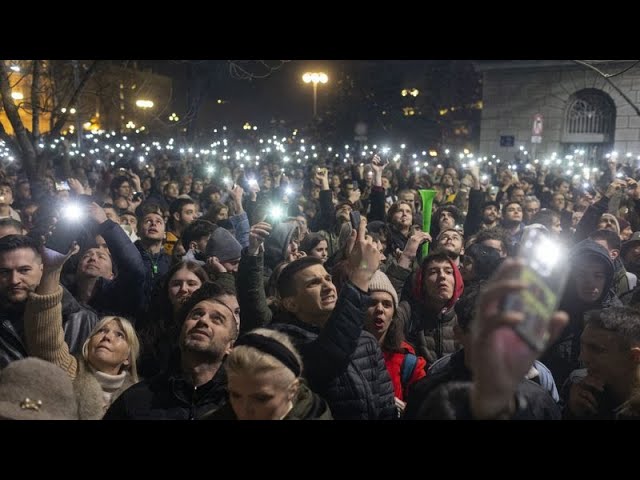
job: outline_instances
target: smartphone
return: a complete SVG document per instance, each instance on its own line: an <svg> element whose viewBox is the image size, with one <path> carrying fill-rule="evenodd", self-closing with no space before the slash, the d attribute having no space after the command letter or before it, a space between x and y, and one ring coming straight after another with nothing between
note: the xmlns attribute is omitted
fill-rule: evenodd
<svg viewBox="0 0 640 480"><path fill-rule="evenodd" d="M382 154L377 153L373 158L371 162L379 166L384 166L388 164L389 160L387 156ZM379 158L379 161L374 161L376 156Z"/></svg>
<svg viewBox="0 0 640 480"><path fill-rule="evenodd" d="M280 223L284 216L284 212L283 208L279 205L271 205L269 208L266 219L269 224L274 225Z"/></svg>
<svg viewBox="0 0 640 480"><path fill-rule="evenodd" d="M524 313L524 320L514 327L515 332L535 351L541 352L546 348L548 340L548 323L552 315L556 310L562 297L568 276L569 266L567 261L568 253L564 247L551 239L546 233L537 229L525 230L521 241L518 253L518 257L523 260L524 265L517 278L526 285L525 289L508 295L502 305L503 310L518 311Z"/></svg>
<svg viewBox="0 0 640 480"><path fill-rule="evenodd" d="M86 211L81 204L71 203L61 208L60 216L56 224L51 228L50 232L46 237L45 246L50 249L62 254L67 254L74 241L79 241L86 233L86 222L87 218Z"/></svg>
<svg viewBox="0 0 640 480"><path fill-rule="evenodd" d="M56 182L55 184L57 192L58 191L69 191L70 189L70 188L67 181L62 181L64 182Z"/></svg>
<svg viewBox="0 0 640 480"><path fill-rule="evenodd" d="M350 221L353 229L358 230L360 225L361 220L361 216L359 212L353 209L350 213Z"/></svg>

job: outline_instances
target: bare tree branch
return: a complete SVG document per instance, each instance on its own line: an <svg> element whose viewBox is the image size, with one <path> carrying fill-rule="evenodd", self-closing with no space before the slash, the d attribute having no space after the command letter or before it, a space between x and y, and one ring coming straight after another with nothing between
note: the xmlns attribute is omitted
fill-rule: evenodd
<svg viewBox="0 0 640 480"><path fill-rule="evenodd" d="M232 77L236 79L244 80L261 79L269 77L272 73L281 68L291 60L278 60L276 65L270 65L264 60L253 61L251 60L228 60L229 72ZM259 70L264 70L264 72L255 71L254 65L258 65Z"/></svg>
<svg viewBox="0 0 640 480"><path fill-rule="evenodd" d="M639 63L640 61L637 61L630 67L622 71L615 74L607 74L603 72L596 67L584 61L578 60L572 60L578 64L586 67L596 72L603 77L608 84L621 95L624 99L635 111L638 116L640 116L640 108L634 104L632 100L616 85L612 82L610 78L614 76L619 75L629 70Z"/></svg>
<svg viewBox="0 0 640 480"><path fill-rule="evenodd" d="M66 111L59 117L51 131L49 136L53 137L57 136L68 119L70 112L70 107L73 106L79 97L84 87L93 74L99 61L95 59L85 73L77 87L73 93L67 105Z"/></svg>

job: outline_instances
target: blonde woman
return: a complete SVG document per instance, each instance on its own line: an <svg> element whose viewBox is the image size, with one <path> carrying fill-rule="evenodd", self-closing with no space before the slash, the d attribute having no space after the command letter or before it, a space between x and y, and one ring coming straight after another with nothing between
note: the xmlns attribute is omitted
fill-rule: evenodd
<svg viewBox="0 0 640 480"><path fill-rule="evenodd" d="M330 420L332 417L327 403L312 391L301 381L302 365L301 357L286 334L273 330L260 328L252 331L244 335L237 340L232 351L225 360L224 366L228 379L229 403L220 409L205 417L205 419L272 420Z"/></svg>
<svg viewBox="0 0 640 480"><path fill-rule="evenodd" d="M125 318L110 316L102 318L92 329L82 348L82 355L72 356L64 340L62 321L62 300L63 290L59 283L60 275L63 265L79 249L75 247L66 255L44 248L40 251L43 263L43 274L41 282L34 292L30 292L24 314L25 336L27 348L30 355L39 357L61 367L73 379L74 389L78 398L80 419L101 419L109 406L119 394L138 381L136 362L140 349L137 335L131 323Z"/></svg>

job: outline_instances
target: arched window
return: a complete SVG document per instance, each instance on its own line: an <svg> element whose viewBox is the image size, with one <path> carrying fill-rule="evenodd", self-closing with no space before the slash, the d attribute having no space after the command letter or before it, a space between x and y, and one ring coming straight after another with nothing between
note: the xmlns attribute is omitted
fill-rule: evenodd
<svg viewBox="0 0 640 480"><path fill-rule="evenodd" d="M585 150L586 158L592 161L599 161L613 144L616 112L615 105L610 96L600 90L594 89L585 89L577 92L570 97L567 107L562 138L563 145L565 154L572 153L576 150Z"/></svg>

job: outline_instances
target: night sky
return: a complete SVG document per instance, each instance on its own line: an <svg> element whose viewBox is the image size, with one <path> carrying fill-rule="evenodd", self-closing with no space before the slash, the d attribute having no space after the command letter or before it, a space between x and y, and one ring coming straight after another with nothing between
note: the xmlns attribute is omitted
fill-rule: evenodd
<svg viewBox="0 0 640 480"><path fill-rule="evenodd" d="M397 135L412 128L418 132L435 131L438 110L443 106L467 104L479 98L479 78L469 61L425 60L294 60L284 62L277 60L265 60L266 65L276 67L264 78L258 78L268 73L268 69L258 61L233 61L255 76L250 80L237 78L238 69L234 73L227 60L170 60L164 61L139 61L141 65L172 78L174 91L172 110L182 117L193 103L193 92L202 96L197 119L198 129L216 128L223 125L238 126L247 122L261 126L273 119L284 120L292 127L311 123L313 107L313 86L302 81L302 74L307 71L324 71L329 77L328 84L318 84L318 115L331 117L336 130L352 132L356 123L363 121L370 125L370 133L385 135L392 131ZM399 96L402 88L419 87L422 117L411 126L402 115L402 108L412 99Z"/></svg>
<svg viewBox="0 0 640 480"><path fill-rule="evenodd" d="M318 107L327 95L331 86L333 61L311 61L293 60L272 71L267 78L255 78L251 80L240 79L234 76L227 61L205 61L196 63L195 67L199 75L208 79L208 83L204 87L204 102L200 113L203 122L216 118L232 122L260 122L269 121L271 117L284 118L293 122L306 122L311 118L313 101L311 85L304 84L301 77L304 72L312 69L325 71L329 76L329 83L324 87L318 86ZM185 112L188 104L187 92L189 84L187 71L189 67L186 62L166 61L155 61L151 63L154 72L170 76L174 79L174 110ZM239 64L244 68L257 76L263 75L268 71L255 61L248 64ZM266 61L270 65L277 66L280 61ZM226 102L220 105L216 102L220 98Z"/></svg>

